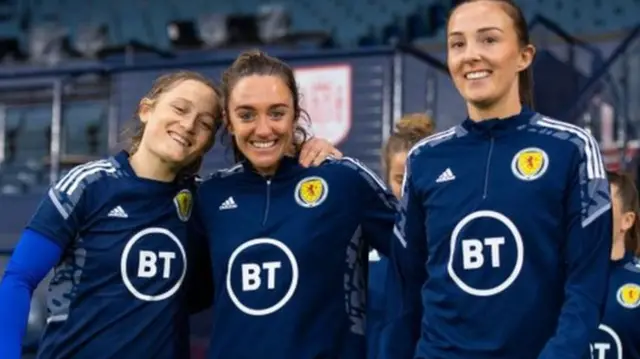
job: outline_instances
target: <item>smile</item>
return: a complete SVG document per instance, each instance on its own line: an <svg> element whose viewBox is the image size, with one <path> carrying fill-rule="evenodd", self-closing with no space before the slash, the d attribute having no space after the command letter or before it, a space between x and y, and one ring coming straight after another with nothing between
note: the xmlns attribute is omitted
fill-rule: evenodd
<svg viewBox="0 0 640 359"><path fill-rule="evenodd" d="M491 72L487 70L482 70L484 71L478 71L470 72L465 74L464 77L469 80L474 80L483 79L487 77L491 74Z"/></svg>
<svg viewBox="0 0 640 359"><path fill-rule="evenodd" d="M182 136L174 132L170 132L172 131L168 132L169 136L175 141L182 146L187 148L191 146L191 142L189 140Z"/></svg>
<svg viewBox="0 0 640 359"><path fill-rule="evenodd" d="M250 141L249 144L254 147L260 149L267 149L271 148L275 146L277 142L277 140L273 140L269 141Z"/></svg>

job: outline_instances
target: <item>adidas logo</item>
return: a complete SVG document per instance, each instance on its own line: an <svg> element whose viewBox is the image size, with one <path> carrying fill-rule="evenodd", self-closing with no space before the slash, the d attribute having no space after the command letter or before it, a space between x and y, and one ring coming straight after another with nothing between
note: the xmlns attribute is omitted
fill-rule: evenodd
<svg viewBox="0 0 640 359"><path fill-rule="evenodd" d="M448 168L443 172L442 172L436 180L436 183L439 183L451 181L455 179L456 178L451 169L449 168Z"/></svg>
<svg viewBox="0 0 640 359"><path fill-rule="evenodd" d="M128 218L128 215L121 206L117 206L110 211L107 216L109 217L124 218Z"/></svg>
<svg viewBox="0 0 640 359"><path fill-rule="evenodd" d="M219 207L219 210L223 210L234 209L238 207L233 197L230 197L222 203Z"/></svg>

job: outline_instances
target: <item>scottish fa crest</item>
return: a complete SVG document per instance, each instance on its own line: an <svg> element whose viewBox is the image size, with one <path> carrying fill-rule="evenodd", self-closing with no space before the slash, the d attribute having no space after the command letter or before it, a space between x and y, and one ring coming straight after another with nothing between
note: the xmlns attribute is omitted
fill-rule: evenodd
<svg viewBox="0 0 640 359"><path fill-rule="evenodd" d="M185 189L177 194L174 198L173 201L176 208L179 219L184 222L188 221L191 215L193 206L193 198L192 194L189 190Z"/></svg>

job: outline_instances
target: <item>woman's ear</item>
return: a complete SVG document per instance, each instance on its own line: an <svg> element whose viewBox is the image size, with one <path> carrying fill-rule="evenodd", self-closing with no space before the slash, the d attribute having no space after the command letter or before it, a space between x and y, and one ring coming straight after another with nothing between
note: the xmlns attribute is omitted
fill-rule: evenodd
<svg viewBox="0 0 640 359"><path fill-rule="evenodd" d="M150 115L153 109L153 101L150 100L146 98L143 98L140 102L138 106L138 118L139 116L141 122L145 124L148 123Z"/></svg>

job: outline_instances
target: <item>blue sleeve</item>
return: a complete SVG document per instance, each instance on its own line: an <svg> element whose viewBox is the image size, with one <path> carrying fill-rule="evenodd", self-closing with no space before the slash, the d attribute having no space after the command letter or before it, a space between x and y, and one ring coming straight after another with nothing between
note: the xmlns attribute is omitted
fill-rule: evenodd
<svg viewBox="0 0 640 359"><path fill-rule="evenodd" d="M574 161L566 198L566 241L563 245L566 278L564 288L565 297L555 335L548 341L538 359L573 358L582 358L588 348L590 335L597 330L603 310L608 284L612 229L612 218L609 185L596 141L590 137L581 152ZM584 354L575 348L585 348Z"/></svg>
<svg viewBox="0 0 640 359"><path fill-rule="evenodd" d="M362 233L369 245L385 256L389 256L390 245L395 218L398 207L397 200L387 188L383 181L372 171L360 162L351 158L345 157L343 159L347 165L353 166L359 175L362 183L360 194L360 202L363 206L361 223Z"/></svg>
<svg viewBox="0 0 640 359"><path fill-rule="evenodd" d="M212 267L208 241L203 223L200 216L200 209L198 204L202 202L196 199L196 203L190 223L187 273L185 283L187 300L189 312L193 314L205 310L210 307L213 301L213 280Z"/></svg>
<svg viewBox="0 0 640 359"><path fill-rule="evenodd" d="M26 227L41 234L57 243L61 248L66 248L76 237L84 221L87 178L96 175L98 171L107 171L111 169L104 167L112 165L98 163L82 165L73 169L57 183L51 187L39 205L34 215Z"/></svg>
<svg viewBox="0 0 640 359"><path fill-rule="evenodd" d="M394 231L390 254L389 269L385 289L387 294L386 303L386 324L381 335L381 349L380 359L413 359L417 342L419 338L423 310L421 298L421 289L427 278L426 264L427 258L427 245L426 222L427 218L421 195L416 189L415 182L412 173L413 160L411 156L407 160L403 190L403 196Z"/></svg>
<svg viewBox="0 0 640 359"><path fill-rule="evenodd" d="M58 262L62 254L61 248L52 240L36 232L26 229L21 237L5 270L3 278L0 284L0 358L7 359L19 359L21 355L21 343L26 330L30 308L31 298L34 290L47 274Z"/></svg>

